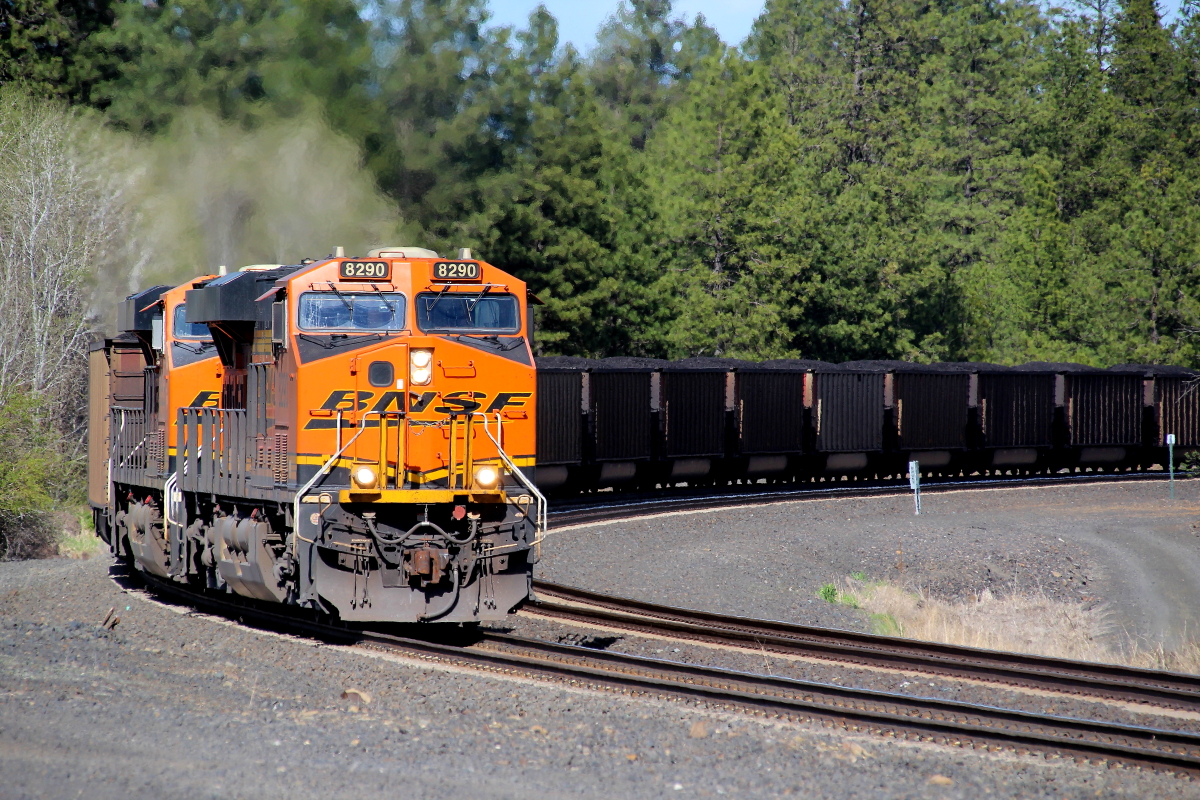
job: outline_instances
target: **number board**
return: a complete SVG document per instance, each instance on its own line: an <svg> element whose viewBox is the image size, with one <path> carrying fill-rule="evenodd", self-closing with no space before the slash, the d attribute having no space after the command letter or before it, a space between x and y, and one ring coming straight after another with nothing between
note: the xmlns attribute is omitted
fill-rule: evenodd
<svg viewBox="0 0 1200 800"><path fill-rule="evenodd" d="M385 281L390 279L391 263L386 261L344 261L339 264L339 278L345 280L364 280Z"/></svg>
<svg viewBox="0 0 1200 800"><path fill-rule="evenodd" d="M440 261L433 264L432 278L436 281L476 281L481 279L481 271L479 263L474 261Z"/></svg>

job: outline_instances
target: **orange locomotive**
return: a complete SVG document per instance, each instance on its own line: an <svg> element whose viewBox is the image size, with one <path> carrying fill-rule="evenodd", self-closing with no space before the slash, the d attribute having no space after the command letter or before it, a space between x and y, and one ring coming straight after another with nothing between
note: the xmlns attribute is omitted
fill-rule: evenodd
<svg viewBox="0 0 1200 800"><path fill-rule="evenodd" d="M529 338L528 298L523 282L469 255L452 261L420 248L391 248L360 258L335 257L303 266L253 267L167 291L151 290L126 300L122 336L108 341L93 354L92 500L98 529L114 549L148 572L201 587L311 608L348 621L468 621L503 618L526 599L545 524L545 501L523 470L534 466L536 378ZM146 389L137 403L124 383L140 358ZM180 307L186 308L168 336L157 336L153 315L174 321ZM176 355L187 344L198 360ZM208 347L220 359L198 359ZM110 442L101 442L107 420ZM206 372L185 373L203 363Z"/></svg>
<svg viewBox="0 0 1200 800"><path fill-rule="evenodd" d="M169 474L168 466L174 458L175 417L160 410L187 405L217 405L221 391L223 370L207 326L186 323L185 292L217 276L206 276L174 288L159 285L132 295L118 305L118 337L95 342L90 350L89 498L101 535L105 535L106 510L112 499L112 472L115 468L121 484L131 483L151 487ZM112 447L119 444L129 450L113 454Z"/></svg>

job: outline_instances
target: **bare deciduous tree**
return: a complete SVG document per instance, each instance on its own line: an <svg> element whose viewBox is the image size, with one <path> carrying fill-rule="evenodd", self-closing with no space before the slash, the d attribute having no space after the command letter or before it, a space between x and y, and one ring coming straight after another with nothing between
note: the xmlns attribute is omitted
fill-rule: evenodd
<svg viewBox="0 0 1200 800"><path fill-rule="evenodd" d="M46 423L62 426L69 437L81 416L90 278L97 263L106 258L122 226L121 184L100 166L99 125L63 108L10 91L0 92L0 403L17 391L37 395Z"/></svg>

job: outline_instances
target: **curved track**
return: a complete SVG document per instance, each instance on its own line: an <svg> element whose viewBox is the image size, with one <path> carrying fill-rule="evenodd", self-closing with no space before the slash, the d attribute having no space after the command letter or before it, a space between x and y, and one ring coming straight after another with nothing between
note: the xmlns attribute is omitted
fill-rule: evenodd
<svg viewBox="0 0 1200 800"><path fill-rule="evenodd" d="M649 635L737 647L873 667L882 667L1130 702L1147 703L1164 707L1200 712L1200 676L1180 674L956 646L763 620L735 617L664 606L538 581L534 584L540 599L525 608L529 613L590 625L621 629ZM545 601L542 596L568 601L571 605Z"/></svg>
<svg viewBox="0 0 1200 800"><path fill-rule="evenodd" d="M268 629L344 644L392 652L434 663L470 668L512 677L554 682L580 688L693 703L712 709L734 711L799 722L819 722L826 726L915 741L929 741L980 750L1005 751L1112 766L1155 770L1192 779L1200 776L1200 735L1195 734L1013 711L985 706L921 698L682 664L482 631L471 642L445 643L338 625L286 614L258 603L208 593L196 594L164 580L142 575L151 586L190 605Z"/></svg>
<svg viewBox="0 0 1200 800"><path fill-rule="evenodd" d="M745 647L864 666L888 668L1180 709L1200 712L1200 676L970 648L764 620L741 618L653 604L535 580L534 589L541 596L567 601L571 606L540 599L526 608L532 613L585 624L728 646ZM754 483L716 492L667 491L644 495L618 496L590 503L561 504L551 510L550 519L557 527L632 519L657 514L770 503L850 497L892 496L911 492L908 486L895 483L835 481L806 488L786 489ZM923 488L922 492L957 491L968 489L1019 488L1168 479L1166 474L1128 473L1100 474L1090 473L936 481Z"/></svg>
<svg viewBox="0 0 1200 800"><path fill-rule="evenodd" d="M912 494L907 481L850 481L830 479L824 482L792 484L739 484L707 490L674 488L641 493L597 493L581 498L553 500L548 513L552 528L621 520L672 512L722 508L774 503L854 497L880 497ZM921 484L921 494L980 489L1052 487L1050 486L1170 480L1168 473L1128 472L1124 473L1076 473L1043 475L932 479ZM1176 475L1176 481L1188 480L1186 476Z"/></svg>

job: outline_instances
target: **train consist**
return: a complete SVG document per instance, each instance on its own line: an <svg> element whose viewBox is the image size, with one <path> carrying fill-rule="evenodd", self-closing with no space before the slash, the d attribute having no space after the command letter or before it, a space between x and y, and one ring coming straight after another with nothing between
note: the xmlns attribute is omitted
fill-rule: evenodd
<svg viewBox="0 0 1200 800"><path fill-rule="evenodd" d="M914 460L925 475L989 475L1062 470L1125 471L1166 463L1168 434L1175 439L1177 456L1200 447L1200 397L1195 373L1181 368L1130 365L1103 371L1066 363L1023 365L778 361L533 358L531 302L524 283L462 250L454 261L418 248L394 248L288 266L259 266L141 291L119 304L118 335L95 343L90 356L89 496L97 531L115 552L161 580L309 609L345 621L430 621L466 623L503 618L527 600L546 525L546 492L567 495L599 490L903 475Z"/></svg>
<svg viewBox="0 0 1200 800"><path fill-rule="evenodd" d="M119 305L118 335L95 343L90 354L89 496L97 531L115 551L148 573L201 590L223 590L254 599L303 607L346 621L432 621L466 623L502 618L527 599L545 525L546 501L526 473L534 464L537 384L529 334L529 299L524 283L462 250L454 260L415 247L374 250L365 258L332 257L302 265L256 267L138 292Z"/></svg>
<svg viewBox="0 0 1200 800"><path fill-rule="evenodd" d="M538 358L538 485L545 491L565 495L604 488L633 489L685 483L691 487L740 481L802 481L816 478L904 476L912 460L926 476L1022 474L1063 470L1126 471L1167 464L1167 434L1175 436L1175 458L1200 446L1200 392L1194 371L1175 367L1130 365L1103 370L1072 364L1036 363L1014 368L982 363L919 364L877 361L834 364L786 359L759 363L717 358L695 358L675 362L630 358L596 359Z"/></svg>

